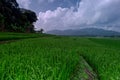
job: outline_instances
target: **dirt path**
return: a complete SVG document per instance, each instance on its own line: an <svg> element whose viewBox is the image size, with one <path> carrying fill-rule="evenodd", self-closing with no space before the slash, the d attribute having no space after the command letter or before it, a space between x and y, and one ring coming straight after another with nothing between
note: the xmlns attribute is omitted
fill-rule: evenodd
<svg viewBox="0 0 120 80"><path fill-rule="evenodd" d="M0 41L0 44L5 44L18 41L19 40L9 40L5 41Z"/></svg>
<svg viewBox="0 0 120 80"><path fill-rule="evenodd" d="M97 75L89 65L82 56L80 56L80 60L77 66L76 67L76 68L72 74L70 80L98 80Z"/></svg>

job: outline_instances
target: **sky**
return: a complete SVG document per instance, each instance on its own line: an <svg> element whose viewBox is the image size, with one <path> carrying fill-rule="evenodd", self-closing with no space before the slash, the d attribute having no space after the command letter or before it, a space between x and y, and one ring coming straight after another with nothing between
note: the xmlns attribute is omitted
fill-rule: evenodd
<svg viewBox="0 0 120 80"><path fill-rule="evenodd" d="M17 0L17 3L18 1L20 7L32 10L37 13L38 21L34 24L36 29L37 30L38 30L42 28L46 31L53 30L60 30L73 29L90 28L99 28L108 30L119 31L120 33L120 0Z"/></svg>

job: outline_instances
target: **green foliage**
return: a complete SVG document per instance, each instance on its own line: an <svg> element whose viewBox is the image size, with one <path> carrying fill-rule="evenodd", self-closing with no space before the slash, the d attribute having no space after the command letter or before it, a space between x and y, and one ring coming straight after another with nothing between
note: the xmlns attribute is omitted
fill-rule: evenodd
<svg viewBox="0 0 120 80"><path fill-rule="evenodd" d="M89 38L69 37L60 37L56 36L50 37L46 36L48 37L29 39L23 40L8 44L4 44L0 45L0 80L7 80L5 79L12 80L32 80L30 79L37 80L69 80L71 75L73 74L73 71L78 63L80 59L79 60L79 55L83 56L84 58L98 75L100 80L119 80L120 78L120 62L119 64L120 58L120 39L105 39Z"/></svg>
<svg viewBox="0 0 120 80"><path fill-rule="evenodd" d="M3 24L4 22L4 17L1 13L0 15L0 24Z"/></svg>
<svg viewBox="0 0 120 80"><path fill-rule="evenodd" d="M0 32L0 41L4 41L13 40L25 39L30 38L34 38L47 36L51 36L52 35L43 34L39 34L33 33L35 34L31 33L16 33L6 32L8 33L4 32Z"/></svg>
<svg viewBox="0 0 120 80"><path fill-rule="evenodd" d="M24 15L26 15L28 20L29 20L30 23L32 23L36 21L37 19L37 17L35 13L29 10L24 9Z"/></svg>
<svg viewBox="0 0 120 80"><path fill-rule="evenodd" d="M4 28L4 32L5 31L9 31L18 32L33 32L34 30L34 26L32 25L34 21L35 23L37 19L36 13L35 15L35 12L25 9L21 8L19 8L18 3L17 4L16 0L1 0L0 5L0 22L2 22L4 26L5 27L1 29L0 30L1 31L3 31ZM29 23L29 25L25 25L27 24ZM30 26L31 25L33 26Z"/></svg>
<svg viewBox="0 0 120 80"><path fill-rule="evenodd" d="M4 27L4 23L5 19L3 15L1 13L0 15L0 31L3 31Z"/></svg>
<svg viewBox="0 0 120 80"><path fill-rule="evenodd" d="M58 43L58 45L56 48L54 43L56 43L60 40L54 39L52 39L48 41L48 38L42 38L44 39L37 38L39 39L30 39L21 41L6 45L1 45L0 48L1 52L0 53L1 54L0 57L3 57L1 58L0 59L0 79L2 80L6 79L23 80L32 80L30 79L39 80L66 80L68 79L70 74L74 68L76 64L78 61L79 57L77 57L78 55L71 51L66 51L68 50L63 49L61 43ZM7 51L4 55L4 50ZM2 51L1 49L2 46ZM9 54L10 52L10 56Z"/></svg>
<svg viewBox="0 0 120 80"><path fill-rule="evenodd" d="M41 28L41 29L35 32L39 33L43 33L44 29Z"/></svg>

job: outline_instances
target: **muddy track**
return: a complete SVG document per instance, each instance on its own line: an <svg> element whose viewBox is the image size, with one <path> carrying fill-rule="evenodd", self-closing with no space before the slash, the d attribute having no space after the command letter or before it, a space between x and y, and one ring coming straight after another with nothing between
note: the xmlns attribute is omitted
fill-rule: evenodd
<svg viewBox="0 0 120 80"><path fill-rule="evenodd" d="M80 60L79 60L78 64L72 74L70 80L98 80L97 74L96 74L90 66L82 56L80 56Z"/></svg>
<svg viewBox="0 0 120 80"><path fill-rule="evenodd" d="M18 41L19 40L9 40L5 41L0 41L0 44L5 44Z"/></svg>

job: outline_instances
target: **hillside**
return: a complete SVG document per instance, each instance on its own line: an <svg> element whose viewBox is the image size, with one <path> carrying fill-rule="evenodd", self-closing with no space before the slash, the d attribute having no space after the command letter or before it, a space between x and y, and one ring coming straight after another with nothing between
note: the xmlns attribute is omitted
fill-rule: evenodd
<svg viewBox="0 0 120 80"><path fill-rule="evenodd" d="M120 33L118 32L108 30L93 28L85 28L85 29L71 30L73 29L65 30L61 31L63 30L56 30L48 31L47 33L51 34L62 35L75 36L120 36Z"/></svg>

